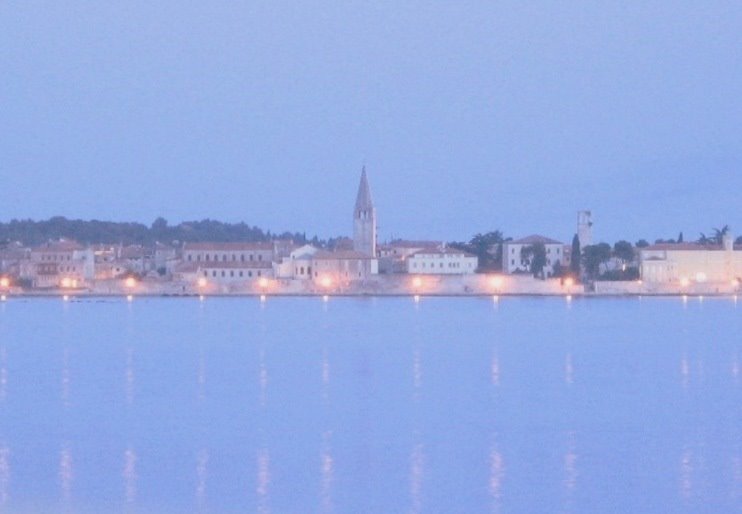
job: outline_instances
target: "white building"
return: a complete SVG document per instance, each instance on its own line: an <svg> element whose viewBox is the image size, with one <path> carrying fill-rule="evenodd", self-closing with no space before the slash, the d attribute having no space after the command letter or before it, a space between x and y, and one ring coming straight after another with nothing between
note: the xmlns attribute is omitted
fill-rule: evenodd
<svg viewBox="0 0 742 514"><path fill-rule="evenodd" d="M436 248L432 249L426 249L418 251L406 259L407 272L414 274L429 274L444 275L467 274L475 273L478 266L478 258L461 250L450 248Z"/></svg>
<svg viewBox="0 0 742 514"><path fill-rule="evenodd" d="M94 265L93 252L72 241L61 240L47 243L31 250L29 260L22 263L20 267L20 278L30 280L35 288L44 288L67 287L69 288L83 287L86 280L94 279Z"/></svg>
<svg viewBox="0 0 742 514"><path fill-rule="evenodd" d="M277 278L308 280L312 278L312 260L315 254L319 252L318 248L308 244L292 250L287 257L283 257L280 262L274 264L274 273Z"/></svg>
<svg viewBox="0 0 742 514"><path fill-rule="evenodd" d="M544 246L546 254L546 264L543 271L547 277L553 275L554 269L558 265L564 268L569 266L570 262L570 258L571 248L559 241L539 235L533 235L520 239L503 243L503 272L508 274L521 273L529 273L532 259L524 257L523 251L525 248L540 244Z"/></svg>
<svg viewBox="0 0 742 514"><path fill-rule="evenodd" d="M276 258L278 251L274 242L199 242L197 243L185 243L183 249L183 263L189 263L240 262L263 262L272 263Z"/></svg>
<svg viewBox="0 0 742 514"><path fill-rule="evenodd" d="M414 254L423 250L434 250L444 247L443 243L439 241L417 241L397 240L390 243L378 246L377 250L377 254L379 261L379 273L407 273L407 259Z"/></svg>
<svg viewBox="0 0 742 514"><path fill-rule="evenodd" d="M742 279L742 247L735 247L731 233L724 237L722 245L703 245L695 243L659 244L640 249L640 266L642 280L651 283L685 283L696 282L727 283Z"/></svg>

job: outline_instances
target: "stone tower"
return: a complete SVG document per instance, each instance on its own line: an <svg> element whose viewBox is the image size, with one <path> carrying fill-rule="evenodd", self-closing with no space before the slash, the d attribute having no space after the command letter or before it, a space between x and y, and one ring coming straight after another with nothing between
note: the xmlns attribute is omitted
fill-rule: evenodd
<svg viewBox="0 0 742 514"><path fill-rule="evenodd" d="M374 208L366 173L365 166L363 166L354 212L354 230L353 234L354 250L369 256L376 257L377 224L375 207Z"/></svg>
<svg viewBox="0 0 742 514"><path fill-rule="evenodd" d="M578 212L578 228L577 232L580 245L583 249L587 246L592 245L592 226L593 224L591 211L583 210Z"/></svg>

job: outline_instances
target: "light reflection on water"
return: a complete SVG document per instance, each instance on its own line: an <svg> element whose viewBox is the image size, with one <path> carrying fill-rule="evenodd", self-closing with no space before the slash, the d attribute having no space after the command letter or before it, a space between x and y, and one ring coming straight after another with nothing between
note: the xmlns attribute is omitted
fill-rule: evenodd
<svg viewBox="0 0 742 514"><path fill-rule="evenodd" d="M680 303L646 298L640 302L574 300L567 310L563 300L500 299L495 310L490 299L356 300L333 297L330 303L275 298L263 303L214 298L207 302L139 299L133 303L55 302L49 329L25 330L49 304L8 302L0 318L0 512L16 512L40 493L54 511L75 511L89 499L109 502L110 510L150 512L178 497L169 512L360 512L525 512L609 512L599 507L609 497L616 512L733 512L742 500L740 361L742 324L730 300ZM655 499L656 509L639 499L637 484ZM708 334L716 326L728 326L709 345ZM179 458L181 474L169 468ZM61 336L52 327L64 325Z"/></svg>
<svg viewBox="0 0 742 514"><path fill-rule="evenodd" d="M131 504L135 502L137 494L137 483L138 477L136 468L138 459L135 451L130 446L124 453L124 462L123 473L125 496L126 503Z"/></svg>
<svg viewBox="0 0 742 514"><path fill-rule="evenodd" d="M62 495L63 504L69 504L71 500L72 490L72 486L74 478L74 471L72 454L67 442L60 452L59 459L59 477Z"/></svg>
<svg viewBox="0 0 742 514"><path fill-rule="evenodd" d="M268 514L270 511L270 486L271 482L270 459L270 455L267 448L261 448L258 452L256 457L257 469L257 479L256 492L258 500L258 512L261 514Z"/></svg>
<svg viewBox="0 0 742 514"><path fill-rule="evenodd" d="M3 507L8 502L9 496L9 487L11 475L10 468L10 451L7 446L0 445L0 507Z"/></svg>

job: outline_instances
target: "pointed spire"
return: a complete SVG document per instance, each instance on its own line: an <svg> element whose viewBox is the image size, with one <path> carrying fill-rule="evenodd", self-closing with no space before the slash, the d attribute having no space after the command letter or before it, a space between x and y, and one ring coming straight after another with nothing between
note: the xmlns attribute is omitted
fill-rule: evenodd
<svg viewBox="0 0 742 514"><path fill-rule="evenodd" d="M365 166L364 164L362 171L355 208L356 211L367 211L373 208L373 203L368 182Z"/></svg>

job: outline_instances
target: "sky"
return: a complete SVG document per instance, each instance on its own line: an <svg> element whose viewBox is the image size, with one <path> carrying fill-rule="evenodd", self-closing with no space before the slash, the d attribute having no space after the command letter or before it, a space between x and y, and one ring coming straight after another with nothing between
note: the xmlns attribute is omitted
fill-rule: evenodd
<svg viewBox="0 0 742 514"><path fill-rule="evenodd" d="M595 240L675 238L682 229L687 240L727 223L742 236L742 1L468 1L282 2L131 0L124 2L7 0L0 3L0 219L66 217L145 222L164 216L170 223L205 218L245 222L275 231L302 231L324 237L352 233L352 211L361 168L365 163L378 213L380 241L394 237L463 240L475 233L498 229L515 238L536 232L568 242L576 230L577 210L593 210Z"/></svg>

